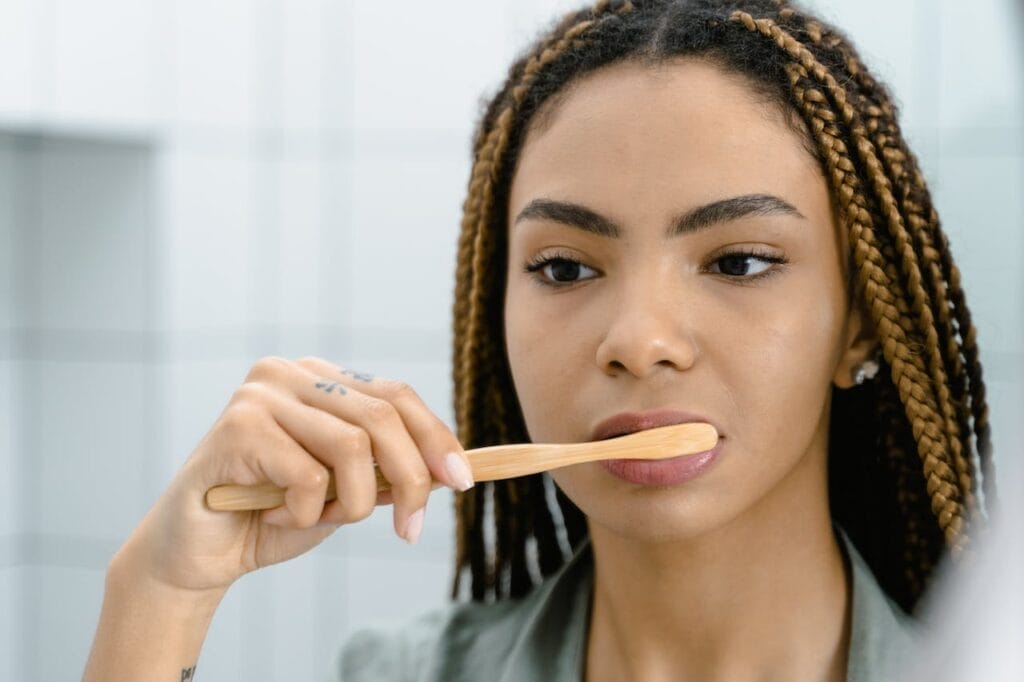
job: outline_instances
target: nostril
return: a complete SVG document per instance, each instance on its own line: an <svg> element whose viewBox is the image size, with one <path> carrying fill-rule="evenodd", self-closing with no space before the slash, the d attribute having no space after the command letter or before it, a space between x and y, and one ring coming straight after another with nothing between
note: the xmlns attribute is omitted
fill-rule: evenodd
<svg viewBox="0 0 1024 682"><path fill-rule="evenodd" d="M613 376L622 374L629 371L627 367L620 361L616 360L611 360L604 368L604 372L609 375Z"/></svg>

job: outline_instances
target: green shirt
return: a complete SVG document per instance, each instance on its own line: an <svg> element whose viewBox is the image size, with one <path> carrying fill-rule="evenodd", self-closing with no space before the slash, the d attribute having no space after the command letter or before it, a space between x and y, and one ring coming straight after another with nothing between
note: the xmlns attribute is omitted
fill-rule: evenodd
<svg viewBox="0 0 1024 682"><path fill-rule="evenodd" d="M394 630L368 629L353 634L341 647L334 679L340 682L454 682L458 681L517 682L575 682L581 680L584 666L593 578L592 553L588 539L579 546L569 562L524 597L488 603L460 602L435 609ZM920 645L919 626L882 592L873 574L843 530L835 526L852 576L851 639L847 670L848 682L866 682L892 679Z"/></svg>

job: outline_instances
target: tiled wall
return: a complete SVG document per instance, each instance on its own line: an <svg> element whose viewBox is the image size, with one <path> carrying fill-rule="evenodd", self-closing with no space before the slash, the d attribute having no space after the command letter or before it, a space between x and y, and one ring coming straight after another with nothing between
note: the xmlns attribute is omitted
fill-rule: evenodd
<svg viewBox="0 0 1024 682"><path fill-rule="evenodd" d="M98 616L105 564L216 418L251 364L262 355L316 355L407 382L451 425L449 351L455 238L469 166L468 147L480 95L496 87L511 58L538 26L572 3L512 0L399 3L271 0L207 2L9 0L0 6L0 64L0 73L0 678L42 680L73 679L81 674ZM980 329L998 445L1011 443L1020 386L1009 378L1024 366L1024 230L1024 129L1021 118L1021 50L1007 18L1009 1L813 2L853 35L869 62L892 83L903 106L905 125L937 198ZM338 533L305 557L247 576L230 590L211 628L199 665L204 680L323 679L339 642L356 626L397 621L445 601L451 574L451 495L433 494L421 544L409 548L391 532L390 507Z"/></svg>

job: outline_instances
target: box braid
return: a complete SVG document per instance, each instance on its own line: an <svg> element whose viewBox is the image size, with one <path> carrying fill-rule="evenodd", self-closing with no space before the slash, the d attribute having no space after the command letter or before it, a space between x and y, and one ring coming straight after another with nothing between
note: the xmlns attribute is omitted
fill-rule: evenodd
<svg viewBox="0 0 1024 682"><path fill-rule="evenodd" d="M987 451L980 461L985 496L993 497L990 449L990 429L975 331L960 282L960 273L952 261L946 236L939 228L938 214L932 205L921 171L896 126L896 111L886 90L869 75L852 51L846 50L846 70L853 76L868 104L863 109L866 127L881 151L885 171L900 191L900 206L912 227L911 236L916 239L928 271L928 292L940 302L936 308L947 373L950 378L954 404L958 406L958 419L961 432L969 438L972 430L969 422L973 417L978 449ZM835 49L842 46L845 39L813 20L804 19L802 28L813 43ZM780 10L780 18L786 21L799 18L791 7ZM973 395L967 396L965 377L969 377ZM957 340L958 330L968 330L959 344ZM962 367L961 353L967 366L966 376ZM941 299L947 296L952 304Z"/></svg>
<svg viewBox="0 0 1024 682"><path fill-rule="evenodd" d="M885 591L908 612L914 611L934 569L946 554L959 557L969 548L972 532L995 502L988 414L976 335L957 270L921 172L900 131L891 95L866 69L849 41L838 31L783 0L604 0L563 16L511 65L504 84L485 106L472 146L473 159L459 240L455 291L453 365L455 415L460 439L468 447L529 441L504 349L503 307L506 270L508 193L524 137L532 121L541 118L574 80L603 66L629 59L651 64L685 55L702 56L743 75L757 92L770 95L791 120L824 172L851 248L850 293L870 312L880 339L882 372L864 385L833 393L829 454L829 494L832 515L859 548ZM522 596L534 586L526 546L536 547L536 573L547 578L587 536L586 519L557 487L551 505L545 489L553 484L546 473L509 480L481 484L456 496L457 542L452 596L457 599L464 570L469 568L471 598L478 601ZM564 528L567 546L559 540L558 527ZM978 500L980 476L985 510Z"/></svg>
<svg viewBox="0 0 1024 682"><path fill-rule="evenodd" d="M928 270L928 293L939 300L937 307L946 370L950 378L954 404L961 408L958 416L959 426L967 438L971 433L970 418L974 420L973 430L977 435L977 448L986 452L980 460L985 495L993 496L990 453L991 447L987 407L975 331L960 282L960 273L951 258L947 238L939 227L938 215L933 206L918 164L899 132L896 123L896 110L885 87L875 81L863 67L853 49L845 49L846 70L854 78L867 104L862 108L866 127L881 152L886 175L891 178L900 192L900 208L912 226L911 236L918 241L918 248ZM803 29L812 43L833 49L842 48L845 39L813 19L803 18ZM784 20L801 19L792 8L782 8L779 16ZM959 330L968 330L959 344L956 340ZM966 397L967 376L974 395ZM966 376L962 367L962 356L968 367ZM956 319L949 318L951 309ZM934 239L940 244L936 251Z"/></svg>
<svg viewBox="0 0 1024 682"><path fill-rule="evenodd" d="M901 293L910 295L915 319L909 327L919 329L925 338L920 347L928 359L928 371L938 396L926 395L927 405L922 407L911 389L922 382L923 364L916 354L910 355L903 328L894 327L896 344L889 344L904 356L895 359L893 381L905 388L904 398L913 422L926 430L933 454L951 450L966 505L973 503L969 493L972 487L968 465L962 455L960 427L952 402L930 298L923 285L918 256L892 193L891 184L856 112L847 99L846 92L824 66L795 38L769 19L754 20L748 13L736 12L732 17L749 29L768 36L797 61L787 66L794 94L807 117L824 117L817 134L833 173L833 183L840 188L844 223L854 222L856 239L870 239L871 218L857 173L835 125L835 110L827 105L825 92L829 93L856 146L894 240L906 280ZM947 493L934 497L935 513L951 519L945 528L949 541L956 547L962 534L957 526L964 518L958 502ZM863 278L875 273L884 290L895 288L895 283L887 281L879 261L866 268L858 257L859 274ZM929 487L940 487L935 477L945 478L946 470L939 471L941 457L925 457L926 472L931 465ZM882 303L878 307L885 320L896 321L897 309ZM948 446L936 441L948 434ZM874 255L870 249L859 254ZM934 428L929 431L924 426L930 423ZM935 413L936 403L942 414ZM903 385L902 376L910 379Z"/></svg>

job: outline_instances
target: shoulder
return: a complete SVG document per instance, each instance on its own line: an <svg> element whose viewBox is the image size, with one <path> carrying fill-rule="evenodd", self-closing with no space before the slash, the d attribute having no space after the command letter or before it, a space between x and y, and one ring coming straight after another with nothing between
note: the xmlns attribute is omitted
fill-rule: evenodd
<svg viewBox="0 0 1024 682"><path fill-rule="evenodd" d="M436 655L436 650L459 607L451 605L429 611L399 626L387 627L380 626L363 628L350 635L340 648L336 661L337 680L341 682L361 682L373 680L383 682L426 679L427 665Z"/></svg>

